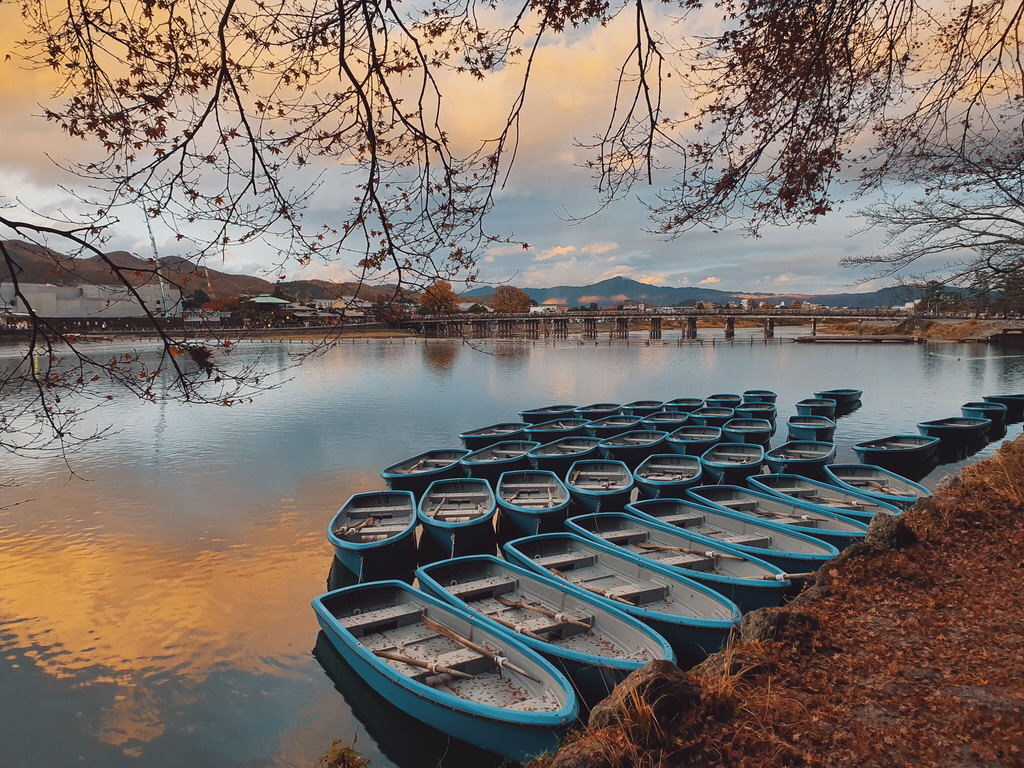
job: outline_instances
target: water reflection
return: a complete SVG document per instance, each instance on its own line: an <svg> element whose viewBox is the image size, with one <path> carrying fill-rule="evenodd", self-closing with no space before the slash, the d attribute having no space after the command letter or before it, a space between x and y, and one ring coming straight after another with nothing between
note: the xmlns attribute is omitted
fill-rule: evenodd
<svg viewBox="0 0 1024 768"><path fill-rule="evenodd" d="M452 342L426 342L421 346L423 359L427 367L436 373L450 374L458 358L461 348L460 344Z"/></svg>

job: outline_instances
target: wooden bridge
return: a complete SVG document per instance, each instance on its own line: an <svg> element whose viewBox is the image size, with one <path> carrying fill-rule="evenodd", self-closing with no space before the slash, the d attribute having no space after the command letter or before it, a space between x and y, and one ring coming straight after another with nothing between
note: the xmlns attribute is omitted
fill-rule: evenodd
<svg viewBox="0 0 1024 768"><path fill-rule="evenodd" d="M762 325L765 338L774 338L776 321L783 320L811 326L811 335L817 335L817 323L850 320L896 322L909 319L965 319L954 315L910 315L898 309L835 309L819 308L812 311L797 309L746 310L737 308L681 309L652 311L579 311L544 314L435 315L410 319L404 326L428 337L495 338L567 338L570 332L579 333L583 339L597 339L600 334L607 334L610 339L627 339L631 329L647 329L651 340L662 339L664 321L677 322L683 330L683 339L696 339L699 321L715 321L717 325L724 321L726 339L734 338L736 320L755 320Z"/></svg>

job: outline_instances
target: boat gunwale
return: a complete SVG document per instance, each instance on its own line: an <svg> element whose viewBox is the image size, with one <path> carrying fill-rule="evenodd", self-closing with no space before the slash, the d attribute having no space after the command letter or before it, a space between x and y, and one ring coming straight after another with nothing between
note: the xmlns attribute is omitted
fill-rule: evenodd
<svg viewBox="0 0 1024 768"><path fill-rule="evenodd" d="M417 513L417 502L413 491L397 490L387 490L385 491L370 491L352 494L332 518L328 525L328 540L334 547L338 547L356 552L360 552L394 543L411 534L418 523ZM334 524L345 510L354 498L359 497L379 494L395 494L408 496L411 502L411 520L401 531L379 540L368 542L349 542L334 534Z"/></svg>

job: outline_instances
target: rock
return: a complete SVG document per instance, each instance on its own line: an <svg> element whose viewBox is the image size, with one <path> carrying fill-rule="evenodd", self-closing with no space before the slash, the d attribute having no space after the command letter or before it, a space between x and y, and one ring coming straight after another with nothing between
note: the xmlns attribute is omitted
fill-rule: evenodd
<svg viewBox="0 0 1024 768"><path fill-rule="evenodd" d="M741 637L744 641L787 642L797 645L802 645L816 633L821 625L811 614L790 607L784 608L770 607L753 610L743 616L740 629Z"/></svg>
<svg viewBox="0 0 1024 768"><path fill-rule="evenodd" d="M656 660L633 672L607 697L593 708L588 722L591 728L601 728L619 722L627 722L637 714L637 704L649 707L655 719L662 724L668 723L674 716L697 703L700 698L700 691L691 681L687 674L667 660Z"/></svg>
<svg viewBox="0 0 1024 768"><path fill-rule="evenodd" d="M623 768L628 764L624 754L620 749L613 745L593 739L582 739L571 743L559 749L550 763L549 768Z"/></svg>
<svg viewBox="0 0 1024 768"><path fill-rule="evenodd" d="M369 765L370 761L353 748L349 742L342 740L335 740L329 751L319 761L316 768L365 768Z"/></svg>
<svg viewBox="0 0 1024 768"><path fill-rule="evenodd" d="M892 549L901 549L917 542L917 537L901 517L878 512L871 520L865 540L865 544Z"/></svg>

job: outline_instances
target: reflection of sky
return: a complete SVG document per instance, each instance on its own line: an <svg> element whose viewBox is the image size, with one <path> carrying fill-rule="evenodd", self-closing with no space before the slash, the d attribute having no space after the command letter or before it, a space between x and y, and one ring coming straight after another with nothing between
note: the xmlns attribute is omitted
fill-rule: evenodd
<svg viewBox="0 0 1024 768"><path fill-rule="evenodd" d="M67 750L106 765L136 754L150 764L230 765L245 763L312 764L334 739L356 732L343 703L310 655L317 628L308 600L324 589L330 558L325 526L350 493L384 487L380 468L431 447L457 446L460 431L516 418L519 410L555 403L625 402L767 388L778 392L779 444L795 402L820 388L864 388L863 407L838 422L839 461L852 460L851 442L898 432L916 432L916 422L959 413L959 404L989 393L1024 390L1024 356L1000 356L997 349L951 345L800 345L794 344L608 345L606 339L594 346L486 345L489 355L454 342L383 342L343 345L291 374L292 380L250 404L224 408L145 404L121 399L90 418L117 417L119 436L86 446L72 457L74 478L61 463L5 457L3 477L18 477L19 486L1 490L0 505L25 501L0 512L0 700L5 709L24 698L26 713L47 713L49 725L72 732ZM42 740L20 717L0 722L0 740L18 755L38 755ZM952 468L946 466L925 481L930 485Z"/></svg>

